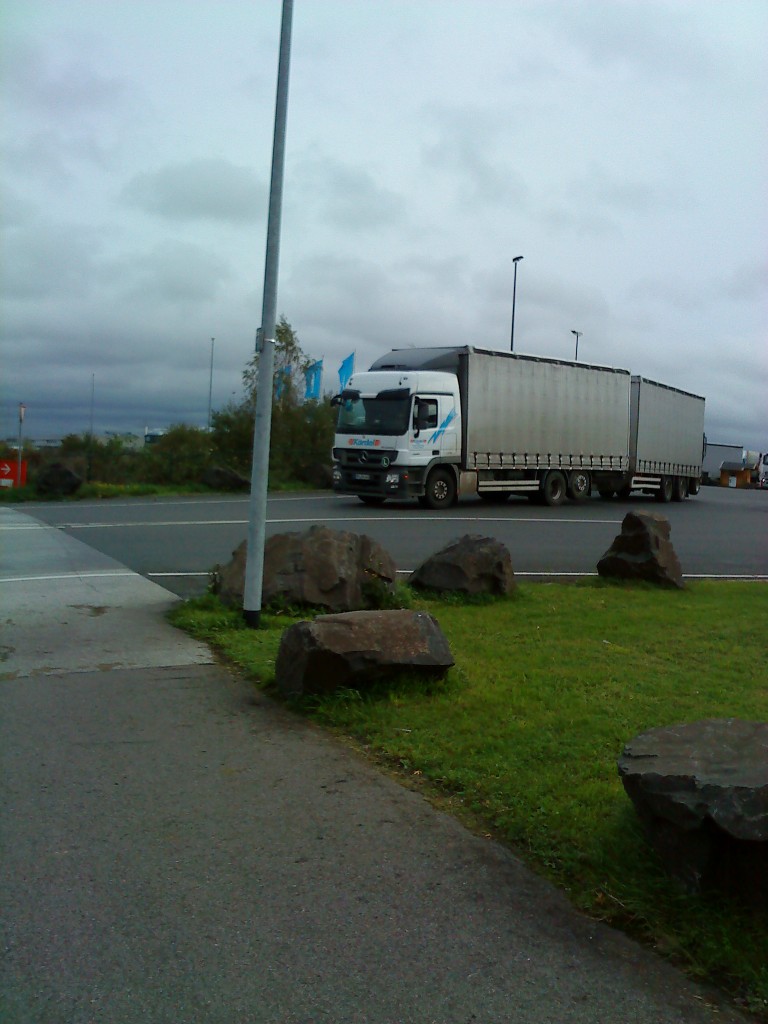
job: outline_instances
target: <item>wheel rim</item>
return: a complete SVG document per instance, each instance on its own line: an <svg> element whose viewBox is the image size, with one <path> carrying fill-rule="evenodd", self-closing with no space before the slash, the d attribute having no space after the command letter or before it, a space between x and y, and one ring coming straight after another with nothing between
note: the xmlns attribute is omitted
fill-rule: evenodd
<svg viewBox="0 0 768 1024"><path fill-rule="evenodd" d="M583 472L574 472L570 478L570 487L573 497L577 500L588 495L590 488L589 476Z"/></svg>
<svg viewBox="0 0 768 1024"><path fill-rule="evenodd" d="M428 482L426 495L425 496L429 505L434 508L448 507L453 503L455 496L455 490L452 485L452 481L445 471L440 470L435 472Z"/></svg>

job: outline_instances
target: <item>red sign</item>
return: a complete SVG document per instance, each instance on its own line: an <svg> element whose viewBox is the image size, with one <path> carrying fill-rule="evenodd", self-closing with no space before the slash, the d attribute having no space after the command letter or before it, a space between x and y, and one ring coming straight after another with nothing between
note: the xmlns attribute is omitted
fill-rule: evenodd
<svg viewBox="0 0 768 1024"><path fill-rule="evenodd" d="M17 459L10 458L8 459L0 459L0 487L22 487L26 485L27 469L27 464L26 460L22 460L20 465L21 473L21 478L19 481L19 463Z"/></svg>

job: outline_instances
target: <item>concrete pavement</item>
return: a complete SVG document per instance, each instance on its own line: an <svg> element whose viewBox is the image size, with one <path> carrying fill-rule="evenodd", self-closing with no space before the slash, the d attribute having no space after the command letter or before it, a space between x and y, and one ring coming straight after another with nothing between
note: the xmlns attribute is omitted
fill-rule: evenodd
<svg viewBox="0 0 768 1024"><path fill-rule="evenodd" d="M0 749L2 753L2 963L0 1017L4 1024L307 1024L702 1024L745 1020L725 1003L628 939L577 914L556 890L527 871L507 849L472 834L329 737L254 692L241 678L215 662L207 648L169 626L162 616L176 598L78 541L15 510L0 506Z"/></svg>

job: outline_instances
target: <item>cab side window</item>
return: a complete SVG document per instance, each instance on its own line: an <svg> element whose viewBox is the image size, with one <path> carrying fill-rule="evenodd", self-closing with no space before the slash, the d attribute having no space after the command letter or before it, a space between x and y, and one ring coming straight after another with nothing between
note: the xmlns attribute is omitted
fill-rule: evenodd
<svg viewBox="0 0 768 1024"><path fill-rule="evenodd" d="M436 429L438 424L438 403L436 399L420 399L417 403L414 409L414 428L420 430Z"/></svg>

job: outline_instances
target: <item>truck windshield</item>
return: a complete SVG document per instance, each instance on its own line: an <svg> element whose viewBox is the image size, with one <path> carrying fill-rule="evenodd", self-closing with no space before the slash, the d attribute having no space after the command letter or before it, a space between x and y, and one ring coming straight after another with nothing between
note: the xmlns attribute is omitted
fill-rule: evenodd
<svg viewBox="0 0 768 1024"><path fill-rule="evenodd" d="M359 433L398 436L405 434L409 430L411 400L411 396L407 389L381 392L377 397L341 396L337 426L337 432L346 434Z"/></svg>

